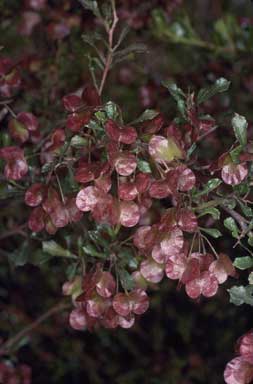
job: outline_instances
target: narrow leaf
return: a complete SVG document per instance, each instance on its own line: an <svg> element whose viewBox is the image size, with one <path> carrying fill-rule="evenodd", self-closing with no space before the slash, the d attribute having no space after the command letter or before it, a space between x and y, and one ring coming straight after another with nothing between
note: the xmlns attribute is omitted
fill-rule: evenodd
<svg viewBox="0 0 253 384"><path fill-rule="evenodd" d="M147 109L135 120L131 123L138 124L136 123L141 123L145 121L154 119L155 117L159 115L159 112L155 110L151 109Z"/></svg>
<svg viewBox="0 0 253 384"><path fill-rule="evenodd" d="M233 237L238 238L239 236L238 228L236 223L234 219L231 217L229 217L224 220L224 225L227 229L231 231Z"/></svg>
<svg viewBox="0 0 253 384"><path fill-rule="evenodd" d="M85 253L86 254L91 256L96 257L103 259L107 258L106 257L106 254L102 252L99 252L92 244L88 244L82 247L82 248Z"/></svg>
<svg viewBox="0 0 253 384"><path fill-rule="evenodd" d="M204 210L200 213L198 217L201 217L208 214L212 216L214 220L219 220L220 216L220 212L217 208L213 207L212 207L204 209Z"/></svg>
<svg viewBox="0 0 253 384"><path fill-rule="evenodd" d="M53 240L48 240L50 241L43 241L42 243L42 247L43 251L53 256L62 257L73 258L77 258L77 256L73 254L67 249L64 248Z"/></svg>
<svg viewBox="0 0 253 384"><path fill-rule="evenodd" d="M247 129L248 125L247 121L244 116L239 115L236 112L232 120L232 124L234 131L236 137L239 142L242 146L245 146L247 143Z"/></svg>
<svg viewBox="0 0 253 384"><path fill-rule="evenodd" d="M218 187L222 182L220 179L216 178L214 179L210 179L204 186L203 190L199 192L196 193L195 196L198 197L209 193Z"/></svg>
<svg viewBox="0 0 253 384"><path fill-rule="evenodd" d="M214 238L218 238L222 236L221 232L217 229L213 228L201 228L201 232L202 231L206 233Z"/></svg>
<svg viewBox="0 0 253 384"><path fill-rule="evenodd" d="M120 269L119 272L119 276L121 284L124 290L132 290L134 287L134 281L132 277L128 271L124 269Z"/></svg>
<svg viewBox="0 0 253 384"><path fill-rule="evenodd" d="M197 96L197 103L200 104L204 102L215 95L219 93L221 93L227 91L230 85L230 82L224 78L218 78L214 84L208 87L204 88L200 90Z"/></svg>
<svg viewBox="0 0 253 384"><path fill-rule="evenodd" d="M185 100L185 94L182 89L177 86L177 84L169 82L170 81L165 81L161 83L169 90L169 91L172 97L178 102L178 101Z"/></svg>

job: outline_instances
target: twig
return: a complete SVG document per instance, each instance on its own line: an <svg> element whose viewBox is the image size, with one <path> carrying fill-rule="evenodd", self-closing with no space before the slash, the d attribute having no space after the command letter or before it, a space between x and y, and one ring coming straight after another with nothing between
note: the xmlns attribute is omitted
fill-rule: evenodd
<svg viewBox="0 0 253 384"><path fill-rule="evenodd" d="M213 252L218 260L219 256L215 249L211 243L206 236L201 233L200 232L200 236L206 241L210 248Z"/></svg>
<svg viewBox="0 0 253 384"><path fill-rule="evenodd" d="M226 212L237 221L241 228L241 233L238 238L236 243L233 246L234 249L237 245L240 245L245 248L241 242L241 239L245 237L246 235L252 228L248 220L246 219L237 212L232 209L225 207L222 204L221 206L225 212Z"/></svg>
<svg viewBox="0 0 253 384"><path fill-rule="evenodd" d="M0 355L5 354L21 339L25 336L31 332L40 325L40 324L53 315L66 309L69 307L69 304L63 303L61 303L54 306L48 310L48 311L43 314L33 322L24 328L14 336L9 339L4 343L1 345L0 350Z"/></svg>
<svg viewBox="0 0 253 384"><path fill-rule="evenodd" d="M104 86L112 63L113 53L114 52L113 43L114 32L118 22L118 18L115 5L115 0L111 0L112 9L113 13L113 19L111 27L107 30L108 34L108 52L102 77L101 82L99 88L99 95L101 95L103 91Z"/></svg>
<svg viewBox="0 0 253 384"><path fill-rule="evenodd" d="M7 105L9 104L4 104L4 106L15 120L17 117L17 116L13 110Z"/></svg>
<svg viewBox="0 0 253 384"><path fill-rule="evenodd" d="M0 240L2 240L8 237L10 237L18 234L23 236L26 237L27 237L27 234L23 231L24 227L25 229L27 225L26 223L22 225L13 229L7 231L0 235Z"/></svg>
<svg viewBox="0 0 253 384"><path fill-rule="evenodd" d="M233 247L234 248L239 245L243 248L248 252L249 252L251 256L253 256L253 252L239 240Z"/></svg>
<svg viewBox="0 0 253 384"><path fill-rule="evenodd" d="M248 225L247 226L248 221L249 220L247 220L237 212L232 209L229 208L224 206L225 205L221 205L222 209L226 212L237 221L240 226L242 230L243 231L247 231Z"/></svg>
<svg viewBox="0 0 253 384"><path fill-rule="evenodd" d="M211 128L211 129L200 136L199 137L197 140L197 142L199 142L205 138L207 136L213 132L218 128L218 125Z"/></svg>
<svg viewBox="0 0 253 384"><path fill-rule="evenodd" d="M62 201L65 206L65 198L61 185L60 180L56 171L53 173L55 173L57 182L59 189Z"/></svg>
<svg viewBox="0 0 253 384"><path fill-rule="evenodd" d="M196 237L197 232L195 232L192 239L190 249L188 253L189 258L191 254L194 246L194 242Z"/></svg>

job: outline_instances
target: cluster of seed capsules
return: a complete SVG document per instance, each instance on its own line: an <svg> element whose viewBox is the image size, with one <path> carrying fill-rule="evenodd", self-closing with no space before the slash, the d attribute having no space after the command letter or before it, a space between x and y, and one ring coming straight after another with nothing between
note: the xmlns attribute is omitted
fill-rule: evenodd
<svg viewBox="0 0 253 384"><path fill-rule="evenodd" d="M38 155L41 168L49 165L48 175L42 175L38 166L33 179L37 180L26 190L25 203L33 208L28 221L29 228L34 232L45 230L53 236L59 228L81 221L84 215L95 225L105 224L113 228L120 228L120 238L131 235L131 247L135 249L137 262L137 269L129 270L136 285L131 292L120 292L112 273L103 269L97 265L94 273L94 262L91 271L81 278L82 284L81 296L73 301L76 307L70 316L70 323L75 328L89 328L98 323L112 328L118 325L127 328L133 324L135 316L144 313L148 307L148 299L145 291L148 285L160 282L165 274L169 279L178 280L180 286L184 285L188 296L195 299L201 296L209 297L215 295L220 284L235 273L232 263L226 255L211 255L203 249L199 252L193 251L194 236L199 233L198 223L194 209L191 205L191 191L202 187L208 176L204 175L193 165L198 163L197 155L189 158L188 153L193 143L212 128L214 121L199 119L191 110L189 119L193 122L179 125L173 122L167 125L161 113L153 111L151 116L132 125L124 125L116 106L111 103L109 109L102 102L94 87L87 86L81 95L71 94L63 97L63 104L67 113L66 126L57 128L44 140ZM11 136L20 146L5 147L0 150L0 155L6 162L4 173L7 179L19 180L24 178L28 180L30 170L25 155L25 145L31 146L37 143L40 136L38 119L29 112L21 112L14 118L10 118L8 128ZM248 175L247 163L253 157L246 147L239 163L233 163L229 153L224 154L205 171L213 174L219 172L224 182L231 185L240 184ZM66 192L59 187L68 177L70 167L78 191ZM117 117L110 116L112 109Z"/></svg>
<svg viewBox="0 0 253 384"><path fill-rule="evenodd" d="M135 315L141 315L149 308L149 299L144 289L140 288L136 288L130 292L117 292L117 284L111 272L102 270L101 265L97 264L94 272L90 271L82 278L77 277L71 282L66 282L63 286L63 293L66 295L72 295L73 302L75 307L70 314L70 325L76 330L91 329L98 325L108 328L115 328L119 326L123 328L130 328L135 323Z"/></svg>
<svg viewBox="0 0 253 384"><path fill-rule="evenodd" d="M140 257L140 262L137 269L132 272L132 278L134 282L134 289L126 292L118 292L116 282L111 272L103 270L101 264L97 264L95 271L91 271L82 278L78 277L64 284L63 289L64 294L71 295L75 307L70 316L70 324L75 329L81 330L99 325L108 328L115 328L119 326L127 329L134 324L135 316L143 314L148 308L149 302L146 290L161 281L165 274L169 279L178 280L180 286L185 285L185 289L188 296L193 299L197 299L202 295L206 297L214 296L217 292L219 285L225 282L228 276L235 276L235 270L229 257L222 253L216 258L210 253L190 252L189 241L184 238L184 231L189 233L196 229L197 223L195 216L190 218L188 210L181 212L177 215L176 210L172 209L166 213L159 223L152 226L142 226L137 229L133 238L133 244L136 248Z"/></svg>
<svg viewBox="0 0 253 384"><path fill-rule="evenodd" d="M224 379L227 384L247 384L252 382L253 378L253 331L251 330L245 334L237 340L236 349L236 354L237 356L232 359L226 366L224 373Z"/></svg>

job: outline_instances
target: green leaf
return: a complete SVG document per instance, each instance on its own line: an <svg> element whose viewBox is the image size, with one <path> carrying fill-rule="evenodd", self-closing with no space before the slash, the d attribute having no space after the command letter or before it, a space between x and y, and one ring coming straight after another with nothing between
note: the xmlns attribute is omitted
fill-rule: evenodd
<svg viewBox="0 0 253 384"><path fill-rule="evenodd" d="M109 101L105 104L104 108L104 112L105 111L108 118L110 119L117 120L119 118L120 114L119 107L114 102L110 101Z"/></svg>
<svg viewBox="0 0 253 384"><path fill-rule="evenodd" d="M105 111L100 111L102 110L98 111L95 114L95 115L99 122L103 124L107 121L108 117Z"/></svg>
<svg viewBox="0 0 253 384"><path fill-rule="evenodd" d="M41 169L41 173L44 173L42 174L50 172L53 168L54 166L54 161L50 161L52 162L48 162L43 165Z"/></svg>
<svg viewBox="0 0 253 384"><path fill-rule="evenodd" d="M92 33L86 33L82 35L82 38L84 42L88 44L94 48L96 48L97 42L97 41L102 40L102 36L98 33L96 31L92 31Z"/></svg>
<svg viewBox="0 0 253 384"><path fill-rule="evenodd" d="M88 144L88 140L85 138L78 135L74 135L71 140L71 141L70 145L75 148L79 148L86 147Z"/></svg>
<svg viewBox="0 0 253 384"><path fill-rule="evenodd" d="M195 196L198 197L209 193L218 187L222 182L220 179L216 178L212 179L210 179L204 186L202 191L196 193Z"/></svg>
<svg viewBox="0 0 253 384"><path fill-rule="evenodd" d="M244 148L240 145L239 145L229 152L230 155L233 162L238 164L239 163L240 163L239 157L243 149Z"/></svg>
<svg viewBox="0 0 253 384"><path fill-rule="evenodd" d="M244 204L239 200L238 199L238 204L239 204L241 209L243 213L246 217L253 217L253 212L252 208L245 204Z"/></svg>
<svg viewBox="0 0 253 384"><path fill-rule="evenodd" d="M200 104L204 102L212 97L217 94L220 93L227 91L230 85L230 82L224 78L218 78L214 84L208 87L204 88L200 90L197 96L197 103Z"/></svg>
<svg viewBox="0 0 253 384"><path fill-rule="evenodd" d="M101 12L103 15L105 20L106 19L109 23L112 18L112 9L110 1L109 3L106 2L101 4Z"/></svg>
<svg viewBox="0 0 253 384"><path fill-rule="evenodd" d="M11 144L11 140L12 141L10 136L8 132L6 132L2 131L0 137L0 143L1 147L8 146L12 145ZM8 110L6 110L6 115L8 112Z"/></svg>
<svg viewBox="0 0 253 384"><path fill-rule="evenodd" d="M187 33L186 29L184 27L182 23L175 21L177 22L175 22L171 24L170 33L175 36L173 36L175 40L178 39L183 38L181 37L186 37Z"/></svg>
<svg viewBox="0 0 253 384"><path fill-rule="evenodd" d="M138 160L137 165L139 170L144 173L152 173L152 171L150 165L147 161L142 160Z"/></svg>
<svg viewBox="0 0 253 384"><path fill-rule="evenodd" d="M15 342L14 346L11 347L11 349L12 353L16 353L23 347L29 344L31 340L31 338L29 334L27 334L25 335Z"/></svg>
<svg viewBox="0 0 253 384"><path fill-rule="evenodd" d="M119 276L121 284L124 290L125 290L129 291L133 289L135 285L135 283L132 276L131 275L127 270L123 269L119 269L118 272L119 272Z"/></svg>
<svg viewBox="0 0 253 384"><path fill-rule="evenodd" d="M204 43L202 41L192 26L189 17L186 15L182 15L180 19L175 21L172 23L168 23L168 19L165 12L161 9L155 9L152 13L152 28L153 32L158 38L162 38L167 40L172 43L177 44L183 44L200 46Z"/></svg>
<svg viewBox="0 0 253 384"><path fill-rule="evenodd" d="M197 144L195 143L193 143L189 149L187 151L187 159L189 159L197 147Z"/></svg>
<svg viewBox="0 0 253 384"><path fill-rule="evenodd" d="M42 246L43 252L45 252L52 256L61 257L72 258L76 259L78 257L72 253L67 249L64 248L53 240L48 240L50 241L44 241L42 242Z"/></svg>
<svg viewBox="0 0 253 384"><path fill-rule="evenodd" d="M247 129L248 125L247 121L244 116L238 115L240 114L235 113L234 117L232 119L232 126L234 130L235 135L237 139L242 146L245 146L247 143Z"/></svg>
<svg viewBox="0 0 253 384"><path fill-rule="evenodd" d="M177 86L177 84L173 83L172 83L169 81L163 81L162 84L163 85L168 89L171 95L177 102L183 100L185 100L186 96L182 89Z"/></svg>
<svg viewBox="0 0 253 384"><path fill-rule="evenodd" d="M253 247L253 237L250 233L248 236L248 240L247 241L249 245Z"/></svg>
<svg viewBox="0 0 253 384"><path fill-rule="evenodd" d="M234 219L235 218L229 217L224 220L224 225L227 229L231 231L232 235L234 238L238 238L239 236L239 232L238 227Z"/></svg>
<svg viewBox="0 0 253 384"><path fill-rule="evenodd" d="M177 107L179 111L183 118L184 117L186 119L187 119L186 110L186 105L184 101L183 100L179 100L177 103Z"/></svg>
<svg viewBox="0 0 253 384"><path fill-rule="evenodd" d="M131 248L127 247L122 247L119 252L118 256L120 260L120 265L121 267L125 267L127 266L133 269L136 269L138 266L138 264L135 256Z"/></svg>
<svg viewBox="0 0 253 384"><path fill-rule="evenodd" d="M175 83L171 83L170 81L165 81L161 83L169 90L169 91L171 95L175 100L177 103L177 107L180 113L184 119L187 119L186 108L186 104L185 102L186 96L182 89L178 87Z"/></svg>
<svg viewBox="0 0 253 384"><path fill-rule="evenodd" d="M93 134L104 133L104 128L101 127L100 124L99 124L94 120L90 120L90 121L87 126L89 128L93 130L94 132L95 133Z"/></svg>
<svg viewBox="0 0 253 384"><path fill-rule="evenodd" d="M128 47L116 52L114 55L115 59L117 60L126 56L126 58L129 54L136 53L143 53L147 51L147 47L145 44L141 43L135 43L128 46Z"/></svg>
<svg viewBox="0 0 253 384"><path fill-rule="evenodd" d="M123 27L121 31L117 42L117 46L119 47L124 40L128 34L130 30L130 27L127 25L123 26Z"/></svg>
<svg viewBox="0 0 253 384"><path fill-rule="evenodd" d="M249 192L250 190L250 188L249 183L245 183L247 182L243 183L242 183L238 185L233 186L234 191L240 195L243 196Z"/></svg>
<svg viewBox="0 0 253 384"><path fill-rule="evenodd" d="M96 230L92 231L88 231L88 235L92 241L95 245L98 245L107 250L111 249L110 248L110 244L109 241L104 238L104 235L101 230Z"/></svg>
<svg viewBox="0 0 253 384"><path fill-rule="evenodd" d="M72 280L75 277L77 269L79 264L77 263L71 263L66 269L66 275L68 280Z"/></svg>
<svg viewBox="0 0 253 384"><path fill-rule="evenodd" d="M252 306L253 304L253 286L249 285L247 286L235 286L230 289L228 289L228 291L230 295L230 302L236 305L237 306L239 306L243 304L248 304Z"/></svg>
<svg viewBox="0 0 253 384"><path fill-rule="evenodd" d="M201 228L201 232L202 231L206 233L214 238L218 238L222 236L222 234L218 229L214 228Z"/></svg>
<svg viewBox="0 0 253 384"><path fill-rule="evenodd" d="M213 218L215 220L219 220L220 218L220 212L217 208L213 207L209 207L211 208L207 208L202 211L201 212L198 217L201 217L205 215L210 214Z"/></svg>
<svg viewBox="0 0 253 384"><path fill-rule="evenodd" d="M126 60L134 60L136 54L139 54L147 52L147 46L141 43L135 43L137 44L132 44L130 45L126 48L119 51L116 51L113 56L113 66Z"/></svg>
<svg viewBox="0 0 253 384"><path fill-rule="evenodd" d="M153 31L156 35L157 36L161 38L162 37L163 37L165 31L167 32L169 28L168 27L168 23L166 19L165 14L162 9L159 9L155 8L152 12L152 17Z"/></svg>
<svg viewBox="0 0 253 384"><path fill-rule="evenodd" d="M20 266L24 266L28 261L29 263L29 256L30 252L27 241L25 241L19 248L14 251L10 253L8 253L8 258L11 263L16 267Z"/></svg>
<svg viewBox="0 0 253 384"><path fill-rule="evenodd" d="M234 209L236 206L236 200L232 199L228 199L230 200L225 200L223 203L224 207L226 207L230 209Z"/></svg>
<svg viewBox="0 0 253 384"><path fill-rule="evenodd" d="M52 257L53 256L48 253L43 251L44 250L39 249L34 252L32 252L32 254L29 259L29 262L33 264L33 265L40 266L47 263Z"/></svg>
<svg viewBox="0 0 253 384"><path fill-rule="evenodd" d="M239 257L234 260L233 265L237 268L241 270L244 270L253 267L253 258L249 256L244 256L246 257Z"/></svg>
<svg viewBox="0 0 253 384"><path fill-rule="evenodd" d="M221 18L217 20L214 24L214 29L215 31L220 44L228 46L233 48L234 44L233 39L233 33L235 32L236 28L236 23L234 17L231 16L233 15L228 15L224 18Z"/></svg>
<svg viewBox="0 0 253 384"><path fill-rule="evenodd" d="M82 248L85 253L85 254L102 259L104 259L106 258L106 254L103 252L99 252L96 248L96 247L91 244L88 244L82 247Z"/></svg>
<svg viewBox="0 0 253 384"><path fill-rule="evenodd" d="M155 117L159 115L159 112L155 110L151 109L147 109L135 120L132 123L136 124L141 123L145 121L154 119Z"/></svg>
<svg viewBox="0 0 253 384"><path fill-rule="evenodd" d="M79 0L79 1L83 6L86 9L90 10L96 17L100 18L102 17L99 9L98 4L96 0Z"/></svg>

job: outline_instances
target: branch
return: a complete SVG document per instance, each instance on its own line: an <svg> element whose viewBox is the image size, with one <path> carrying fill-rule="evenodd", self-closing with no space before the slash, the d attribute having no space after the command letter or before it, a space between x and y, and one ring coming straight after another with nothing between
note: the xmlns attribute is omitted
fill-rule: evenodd
<svg viewBox="0 0 253 384"><path fill-rule="evenodd" d="M246 231L248 227L247 223L249 222L242 216L237 212L232 209L229 208L224 206L225 205L221 205L222 209L226 212L237 221L237 222L240 226L242 230L242 231Z"/></svg>
<svg viewBox="0 0 253 384"><path fill-rule="evenodd" d="M24 328L14 336L9 339L4 343L1 345L0 350L0 355L6 354L18 341L31 332L40 325L40 324L53 315L66 309L69 307L69 304L63 303L61 303L54 306L48 310L48 311L43 314L33 322Z"/></svg>
<svg viewBox="0 0 253 384"><path fill-rule="evenodd" d="M240 226L243 232L244 231L248 229L248 227L249 221L246 219L241 215L239 213L232 209L227 207L224 203L225 203L226 199L214 196L213 195L213 200L210 201L206 203L204 203L198 207L197 206L198 210L203 209L211 207L219 206L227 213L237 221L237 222Z"/></svg>
<svg viewBox="0 0 253 384"><path fill-rule="evenodd" d="M5 238L13 236L18 234L23 236L26 237L28 237L27 236L26 232L22 231L27 227L27 223L21 225L20 226L13 229L9 230L5 232L0 235L0 240L5 239Z"/></svg>
<svg viewBox="0 0 253 384"><path fill-rule="evenodd" d="M113 45L113 39L115 30L118 22L118 18L115 5L115 0L111 0L113 15L113 19L112 24L108 31L108 43L109 43L107 56L105 64L105 66L100 85L99 90L99 95L101 96L108 75L112 62L113 54L114 50Z"/></svg>

